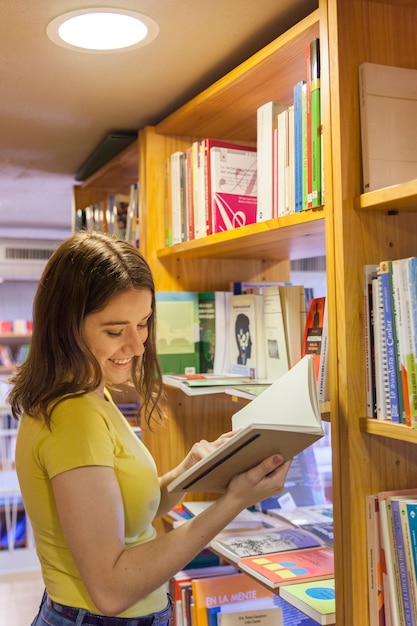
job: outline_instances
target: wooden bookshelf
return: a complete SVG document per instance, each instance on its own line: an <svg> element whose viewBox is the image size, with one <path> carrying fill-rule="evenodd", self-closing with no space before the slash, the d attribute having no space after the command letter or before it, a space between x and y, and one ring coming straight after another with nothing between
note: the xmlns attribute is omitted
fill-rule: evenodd
<svg viewBox="0 0 417 626"><path fill-rule="evenodd" d="M159 290L225 290L232 280L288 280L290 259L326 254L330 358L330 390L333 466L337 626L369 626L367 580L366 495L382 490L415 487L417 476L416 433L395 425L360 419L366 412L363 305L363 265L415 254L417 226L417 181L362 194L358 67L364 61L417 68L417 6L415 0L320 0L317 10L157 125L140 129L136 155L138 171L127 176L130 184L139 179L142 209L143 251L148 258ZM292 86L305 76L305 45L320 36L325 208L263 223L165 249L165 161L172 152L188 147L192 141L210 136L231 141L256 141L256 108L267 101L292 102ZM192 398L174 390L170 394L172 418L152 433L144 429L143 436L162 472L179 460L197 438L214 437L229 426L234 402L223 394ZM116 163L77 190L78 196L100 194L121 163Z"/></svg>

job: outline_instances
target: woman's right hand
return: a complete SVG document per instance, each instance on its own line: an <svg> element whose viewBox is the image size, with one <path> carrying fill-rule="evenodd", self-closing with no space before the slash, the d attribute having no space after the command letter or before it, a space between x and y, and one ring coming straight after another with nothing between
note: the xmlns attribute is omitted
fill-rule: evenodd
<svg viewBox="0 0 417 626"><path fill-rule="evenodd" d="M276 454L265 459L256 466L247 471L237 475L230 482L225 495L241 501L242 510L257 503L262 500L277 494L283 490L291 461L284 461L280 455Z"/></svg>

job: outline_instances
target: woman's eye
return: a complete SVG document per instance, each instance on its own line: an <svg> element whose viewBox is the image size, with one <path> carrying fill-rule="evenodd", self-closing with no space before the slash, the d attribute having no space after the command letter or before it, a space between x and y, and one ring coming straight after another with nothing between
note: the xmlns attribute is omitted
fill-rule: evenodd
<svg viewBox="0 0 417 626"><path fill-rule="evenodd" d="M113 337L120 337L122 335L122 331L117 332L111 331L107 331L108 336Z"/></svg>

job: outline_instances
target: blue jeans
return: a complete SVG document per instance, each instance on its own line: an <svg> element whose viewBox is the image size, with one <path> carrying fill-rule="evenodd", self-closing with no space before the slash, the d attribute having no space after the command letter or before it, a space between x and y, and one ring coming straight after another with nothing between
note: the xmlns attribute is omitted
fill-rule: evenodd
<svg viewBox="0 0 417 626"><path fill-rule="evenodd" d="M138 626L169 626L171 615L172 617L172 602L168 595L168 605L164 610L156 613L136 618L129 618L107 617L90 613L84 609L77 609L72 607L68 607L54 603L50 600L45 591L40 605L38 614L30 626Z"/></svg>

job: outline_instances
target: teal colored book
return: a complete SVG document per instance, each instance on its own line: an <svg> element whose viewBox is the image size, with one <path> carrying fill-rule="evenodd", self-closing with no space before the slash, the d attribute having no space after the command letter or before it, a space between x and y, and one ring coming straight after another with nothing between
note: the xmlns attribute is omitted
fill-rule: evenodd
<svg viewBox="0 0 417 626"><path fill-rule="evenodd" d="M157 352L163 374L199 373L199 356L198 299L198 292L156 292L157 336Z"/></svg>
<svg viewBox="0 0 417 626"><path fill-rule="evenodd" d="M321 581L294 584L289 586L284 585L280 587L279 593L282 598L297 608L323 626L327 626L335 624L335 587L334 578L329 578Z"/></svg>

